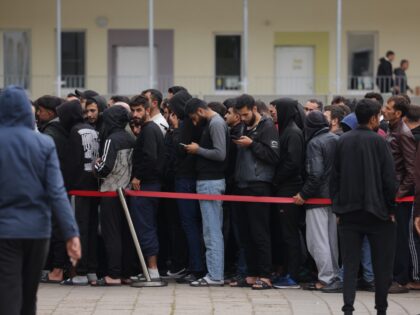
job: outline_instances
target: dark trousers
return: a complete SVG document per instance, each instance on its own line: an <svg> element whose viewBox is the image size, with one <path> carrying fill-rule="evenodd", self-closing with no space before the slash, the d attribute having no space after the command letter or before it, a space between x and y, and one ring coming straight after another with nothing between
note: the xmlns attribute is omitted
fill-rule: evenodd
<svg viewBox="0 0 420 315"><path fill-rule="evenodd" d="M201 272L205 271L204 256L204 247L202 230L201 215L199 205L197 200L191 200L177 199L178 208L181 225L185 233L188 247L189 257L189 269L193 272ZM196 180L187 178L179 178L175 180L175 192L192 193L196 193Z"/></svg>
<svg viewBox="0 0 420 315"><path fill-rule="evenodd" d="M134 197L130 197L130 210L133 222L144 256L149 257L158 255L159 251L159 244L157 230L157 215L159 202L159 198ZM160 191L161 187L160 183L141 183L141 190L146 191Z"/></svg>
<svg viewBox="0 0 420 315"><path fill-rule="evenodd" d="M61 269L66 269L70 266L68 257L66 251L66 246L60 229L57 221L54 214L52 214L52 232L51 236L49 252L46 265L46 269L52 269L56 268Z"/></svg>
<svg viewBox="0 0 420 315"><path fill-rule="evenodd" d="M351 218L340 217L340 222L338 226L341 248L343 265L345 266L344 271L343 295L344 299L344 305L342 309L346 314L351 314L354 310L353 303L354 305L362 243L365 236L367 236L370 244L374 276L375 278L375 304L378 314L385 314L388 306L387 300L388 290L392 280L392 274L395 252L396 224L390 221L383 221L366 212L361 213L351 213Z"/></svg>
<svg viewBox="0 0 420 315"><path fill-rule="evenodd" d="M241 242L241 246L244 248L247 268L247 276L256 277L270 278L272 257L271 259L271 245L270 222L270 204L262 203L247 203L237 203L235 209L238 221L239 235ZM269 184L263 183L259 183L250 187L237 189L237 194L243 195L260 196L269 196L271 193L271 188Z"/></svg>
<svg viewBox="0 0 420 315"><path fill-rule="evenodd" d="M122 270L122 228L123 210L119 198L101 198L100 220L101 224L101 230L106 250L107 264L107 275L115 279L120 278Z"/></svg>
<svg viewBox="0 0 420 315"><path fill-rule="evenodd" d="M301 222L303 207L292 204L279 204L277 210L278 219L281 226L282 234L282 240L285 247L284 263L286 272L290 275L293 280L298 281L299 275L299 271L303 263L302 250L302 244L300 236L300 220Z"/></svg>
<svg viewBox="0 0 420 315"><path fill-rule="evenodd" d="M88 273L95 273L97 269L97 254L98 232L98 207L100 202L100 198L80 197L75 197L75 215L77 223L79 227L82 250L82 257L77 266L76 270L78 275L85 275Z"/></svg>
<svg viewBox="0 0 420 315"><path fill-rule="evenodd" d="M397 223L397 241L395 258L393 275L395 281L402 285L406 285L410 280L410 262L409 239L409 232L412 207L412 203L399 203L397 207L395 215Z"/></svg>
<svg viewBox="0 0 420 315"><path fill-rule="evenodd" d="M36 297L41 271L45 263L48 252L49 244L49 240L13 239L0 239L0 314L15 315L36 315Z"/></svg>

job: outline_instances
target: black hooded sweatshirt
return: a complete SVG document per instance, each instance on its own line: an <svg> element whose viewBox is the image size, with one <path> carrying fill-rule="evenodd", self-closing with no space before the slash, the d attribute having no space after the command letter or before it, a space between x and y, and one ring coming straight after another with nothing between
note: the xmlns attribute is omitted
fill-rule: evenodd
<svg viewBox="0 0 420 315"><path fill-rule="evenodd" d="M273 182L276 188L277 194L279 196L291 197L298 193L303 184L303 177L305 158L305 141L303 132L296 123L297 115L299 115L299 122L303 123L304 118L300 116L299 103L295 100L287 98L282 98L270 102L276 107L278 120L279 144L279 149L280 155L278 164Z"/></svg>
<svg viewBox="0 0 420 315"><path fill-rule="evenodd" d="M102 134L104 141L102 145L103 149L101 152L101 159L95 163L94 169L97 176L102 179L100 191L114 191L120 188L127 188L130 182L132 165L132 154L135 141L125 129L126 126L129 121L129 114L124 107L116 105L111 107L103 112L103 127Z"/></svg>
<svg viewBox="0 0 420 315"><path fill-rule="evenodd" d="M67 151L64 161L64 167L65 171L68 176L67 188L81 190L97 190L98 186L98 182L93 174L93 162L95 162L98 156L99 145L97 133L92 126L84 122L81 104L78 100L73 100L62 104L57 108L57 112L60 122L66 131L69 132Z"/></svg>

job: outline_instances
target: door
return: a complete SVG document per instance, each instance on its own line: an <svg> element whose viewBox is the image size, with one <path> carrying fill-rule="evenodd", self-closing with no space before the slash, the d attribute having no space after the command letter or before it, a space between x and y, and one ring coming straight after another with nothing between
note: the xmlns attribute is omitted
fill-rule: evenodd
<svg viewBox="0 0 420 315"><path fill-rule="evenodd" d="M276 47L276 66L275 70L276 84L276 93L280 95L308 95L313 94L314 90L314 47Z"/></svg>
<svg viewBox="0 0 420 315"><path fill-rule="evenodd" d="M140 94L144 89L150 88L149 79L149 48L146 46L117 46L115 54L116 56L116 68L115 89L117 94L128 95ZM157 67L156 47L154 50L155 59L154 76L156 81Z"/></svg>

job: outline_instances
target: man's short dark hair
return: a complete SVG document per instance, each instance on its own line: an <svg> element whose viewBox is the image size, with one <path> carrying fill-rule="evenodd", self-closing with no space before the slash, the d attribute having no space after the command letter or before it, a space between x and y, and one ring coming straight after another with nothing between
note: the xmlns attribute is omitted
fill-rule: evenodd
<svg viewBox="0 0 420 315"><path fill-rule="evenodd" d="M111 100L115 103L119 102L123 102L128 104L130 101L129 97L120 95L114 95L110 97L110 101Z"/></svg>
<svg viewBox="0 0 420 315"><path fill-rule="evenodd" d="M178 92L182 90L186 91L187 93L188 91L185 87L181 86L173 86L168 88L168 93L176 94Z"/></svg>
<svg viewBox="0 0 420 315"><path fill-rule="evenodd" d="M345 111L342 106L338 105L330 105L330 107L329 109L331 113L330 118L331 116L331 120L335 119L339 120L338 121L339 124L343 119L343 118L349 114L350 113L345 112Z"/></svg>
<svg viewBox="0 0 420 315"><path fill-rule="evenodd" d="M374 99L380 103L380 105L383 105L384 104L384 100L381 94L379 93L373 92L369 92L365 94L364 98L370 99Z"/></svg>
<svg viewBox="0 0 420 315"><path fill-rule="evenodd" d="M394 51L390 50L386 52L386 56L387 58L391 55L395 55Z"/></svg>
<svg viewBox="0 0 420 315"><path fill-rule="evenodd" d="M411 122L415 123L420 122L420 106L411 104L409 107L409 109L406 115L406 119L410 122Z"/></svg>
<svg viewBox="0 0 420 315"><path fill-rule="evenodd" d="M400 61L400 65L402 68L403 64L408 63L408 60L407 59L403 59Z"/></svg>
<svg viewBox="0 0 420 315"><path fill-rule="evenodd" d="M227 109L228 109L235 106L236 102L236 98L230 98L226 99L223 103L223 104L226 108Z"/></svg>
<svg viewBox="0 0 420 315"><path fill-rule="evenodd" d="M163 97L161 92L155 89L149 89L145 90L140 94L145 95L146 93L150 93L152 101L156 101L158 102L158 106L159 108L162 102L163 98Z"/></svg>
<svg viewBox="0 0 420 315"><path fill-rule="evenodd" d="M226 108L222 103L218 102L211 102L206 105L211 109L216 112L223 117L226 113L227 109Z"/></svg>
<svg viewBox="0 0 420 315"><path fill-rule="evenodd" d="M322 101L321 101L317 99L311 98L313 99L308 99L307 102L313 103L317 104L319 110L322 111L323 111L324 106Z"/></svg>
<svg viewBox="0 0 420 315"><path fill-rule="evenodd" d="M185 106L185 114L187 115L191 115L196 113L199 108L206 109L208 109L208 106L206 102L200 99L196 98L190 98L192 99L188 100Z"/></svg>
<svg viewBox="0 0 420 315"><path fill-rule="evenodd" d="M347 101L347 100L344 96L338 95L339 96L335 96L331 102L331 105L339 104L340 103L344 103L344 105Z"/></svg>
<svg viewBox="0 0 420 315"><path fill-rule="evenodd" d="M363 99L359 101L358 102L356 106L355 111L358 123L361 125L367 125L372 117L376 116L380 113L381 109L381 105L375 100L367 99Z"/></svg>
<svg viewBox="0 0 420 315"><path fill-rule="evenodd" d="M235 109L238 110L243 109L241 108L247 107L247 109L252 110L255 105L256 107L256 103L255 100L251 95L247 94L243 94L236 98Z"/></svg>
<svg viewBox="0 0 420 315"><path fill-rule="evenodd" d="M44 95L36 100L33 104L36 108L40 107L40 106L48 110L50 110L54 112L56 112L56 108L64 102L66 101L56 96L46 95Z"/></svg>
<svg viewBox="0 0 420 315"><path fill-rule="evenodd" d="M147 98L142 95L136 95L131 98L129 103L130 107L134 107L141 106L145 109L147 109L151 106Z"/></svg>
<svg viewBox="0 0 420 315"><path fill-rule="evenodd" d="M393 96L388 99L387 103L393 102L394 104L394 110L397 111L401 111L401 117L403 117L408 113L410 104L409 103L405 97L401 96L397 95L399 96Z"/></svg>

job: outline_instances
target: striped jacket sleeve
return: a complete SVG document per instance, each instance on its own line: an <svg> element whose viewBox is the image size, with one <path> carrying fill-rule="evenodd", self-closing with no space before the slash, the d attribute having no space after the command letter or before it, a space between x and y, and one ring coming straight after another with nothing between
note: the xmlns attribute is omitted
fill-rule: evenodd
<svg viewBox="0 0 420 315"><path fill-rule="evenodd" d="M99 178L106 178L111 172L113 170L117 155L117 150L115 146L115 141L110 140L112 139L107 139L104 145L103 155L102 156L99 161L96 162L94 166L95 172Z"/></svg>

